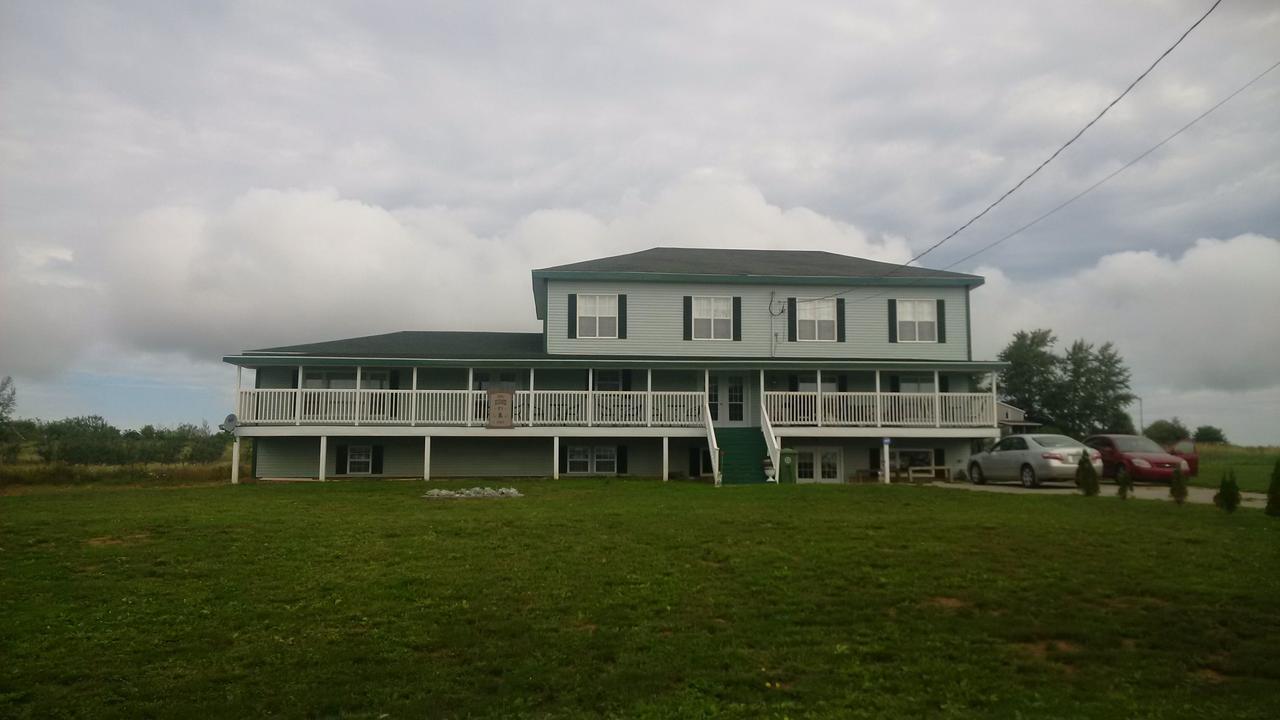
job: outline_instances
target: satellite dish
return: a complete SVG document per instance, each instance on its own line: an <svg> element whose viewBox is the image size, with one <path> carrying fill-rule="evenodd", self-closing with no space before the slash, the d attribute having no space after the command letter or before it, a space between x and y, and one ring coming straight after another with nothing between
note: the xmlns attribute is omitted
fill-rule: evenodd
<svg viewBox="0 0 1280 720"><path fill-rule="evenodd" d="M229 414L218 427L225 432L233 432L238 426L238 420L235 414Z"/></svg>

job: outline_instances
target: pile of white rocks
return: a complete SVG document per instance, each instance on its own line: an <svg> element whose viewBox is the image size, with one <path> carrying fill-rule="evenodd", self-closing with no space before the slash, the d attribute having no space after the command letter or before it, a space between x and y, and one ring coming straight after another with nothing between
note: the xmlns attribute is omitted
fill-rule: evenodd
<svg viewBox="0 0 1280 720"><path fill-rule="evenodd" d="M511 487L502 488L482 487L473 487L473 488L457 490L435 489L427 491L423 497L430 499L477 498L499 498L522 497L521 493L516 489Z"/></svg>

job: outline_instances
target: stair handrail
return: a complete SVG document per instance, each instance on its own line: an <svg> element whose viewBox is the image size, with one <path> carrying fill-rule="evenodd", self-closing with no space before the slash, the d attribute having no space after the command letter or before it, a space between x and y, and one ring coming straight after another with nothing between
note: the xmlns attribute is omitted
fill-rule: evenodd
<svg viewBox="0 0 1280 720"><path fill-rule="evenodd" d="M709 448L713 471L714 485L718 487L721 485L721 479L719 449L712 420L708 401L704 395L703 417L704 421L704 425L707 435Z"/></svg>
<svg viewBox="0 0 1280 720"><path fill-rule="evenodd" d="M774 476L767 481L777 483L780 470L780 444L774 432L763 395L760 402L761 427L769 457L774 470Z"/></svg>

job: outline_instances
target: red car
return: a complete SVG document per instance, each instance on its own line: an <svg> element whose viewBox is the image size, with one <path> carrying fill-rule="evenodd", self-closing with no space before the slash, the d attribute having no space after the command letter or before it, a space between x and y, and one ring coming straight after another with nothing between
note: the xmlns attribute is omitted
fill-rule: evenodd
<svg viewBox="0 0 1280 720"><path fill-rule="evenodd" d="M1135 480L1169 482L1176 468L1180 468L1185 477L1190 475L1191 467L1187 460L1169 453L1147 437L1135 435L1096 435L1085 439L1084 444L1099 451L1102 458L1104 476L1118 478L1126 475Z"/></svg>
<svg viewBox="0 0 1280 720"><path fill-rule="evenodd" d="M1190 469L1189 476L1196 476L1198 473L1198 451L1195 444L1192 440L1182 440L1166 448L1169 453L1187 461Z"/></svg>

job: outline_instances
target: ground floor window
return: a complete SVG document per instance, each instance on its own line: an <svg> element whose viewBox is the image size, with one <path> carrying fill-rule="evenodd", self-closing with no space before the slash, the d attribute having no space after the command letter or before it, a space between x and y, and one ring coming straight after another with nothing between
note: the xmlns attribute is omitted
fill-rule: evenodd
<svg viewBox="0 0 1280 720"><path fill-rule="evenodd" d="M797 448L796 466L796 477L799 482L840 482L841 476L841 449L837 447L817 447L815 448Z"/></svg>
<svg viewBox="0 0 1280 720"><path fill-rule="evenodd" d="M346 474L370 474L372 470L372 447L368 445L354 445L349 447L347 455L347 463Z"/></svg>
<svg viewBox="0 0 1280 720"><path fill-rule="evenodd" d="M618 446L610 445L598 446L568 446L565 455L565 464L564 471L571 474L617 474L625 471Z"/></svg>

